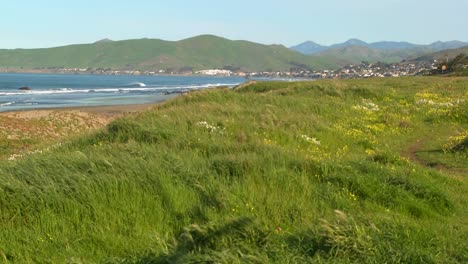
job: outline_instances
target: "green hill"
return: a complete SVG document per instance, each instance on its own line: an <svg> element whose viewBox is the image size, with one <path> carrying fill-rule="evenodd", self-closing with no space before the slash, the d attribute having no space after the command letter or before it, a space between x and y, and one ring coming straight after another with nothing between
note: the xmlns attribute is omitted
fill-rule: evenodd
<svg viewBox="0 0 468 264"><path fill-rule="evenodd" d="M0 68L25 68L29 69L38 68L89 68L136 69L142 70L167 69L177 70L194 68L194 70L229 67L252 71L279 70L288 70L293 67L305 67L319 69L335 66L321 59L306 56L279 45L264 45L246 41L234 41L210 35L205 35L175 42L153 39L147 39L116 41L102 41L91 44L75 45L54 48L17 50L0 50Z"/></svg>
<svg viewBox="0 0 468 264"><path fill-rule="evenodd" d="M425 77L354 80L328 80L294 83L285 82L255 83L236 89L216 89L193 92L156 106L151 110L119 119L100 131L53 145L47 139L42 149L0 160L0 260L8 263L467 263L468 176L468 78ZM0 149L9 151L13 140L28 146L32 142L26 138L42 139L19 125L16 134L24 132L24 137L0 133ZM58 130L65 123L57 123Z"/></svg>

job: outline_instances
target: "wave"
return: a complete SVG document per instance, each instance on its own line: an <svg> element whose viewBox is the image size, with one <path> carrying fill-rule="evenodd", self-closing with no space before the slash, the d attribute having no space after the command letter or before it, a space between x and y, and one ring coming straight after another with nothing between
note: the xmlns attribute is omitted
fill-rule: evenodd
<svg viewBox="0 0 468 264"><path fill-rule="evenodd" d="M230 87L240 84L238 83L224 83L202 84L180 85L169 85L154 87L148 87L143 83L139 83L137 87L121 87L82 89L63 88L48 90L35 90L21 91L17 90L11 91L4 91L0 92L0 96L10 96L33 95L41 95L64 94L72 94L95 93L118 93L141 92L161 92L186 90L187 91L200 89L211 88L226 86Z"/></svg>
<svg viewBox="0 0 468 264"><path fill-rule="evenodd" d="M28 101L30 100L26 100L24 101L14 101L2 103L0 103L0 112L6 111L10 109L18 109L22 107L26 107L39 105L41 103L36 102Z"/></svg>
<svg viewBox="0 0 468 264"><path fill-rule="evenodd" d="M144 83L140 82L134 82L132 83L131 83L127 85L123 86L124 87L146 87L148 86Z"/></svg>
<svg viewBox="0 0 468 264"><path fill-rule="evenodd" d="M16 102L13 101L13 102L0 103L0 107L3 107L12 105L16 103Z"/></svg>

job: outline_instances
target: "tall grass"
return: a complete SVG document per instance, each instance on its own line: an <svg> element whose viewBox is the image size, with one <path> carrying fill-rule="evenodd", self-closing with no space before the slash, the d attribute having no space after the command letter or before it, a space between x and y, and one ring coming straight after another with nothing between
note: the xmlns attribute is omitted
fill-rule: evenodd
<svg viewBox="0 0 468 264"><path fill-rule="evenodd" d="M220 89L195 92L156 106L152 110L117 120L101 131L66 142L59 147L13 161L0 161L0 260L16 263L32 262L174 263L200 262L217 263L390 263L466 263L467 205L466 167L451 169L449 162L442 171L430 168L404 157L408 147L419 139L425 142L466 129L468 79L408 78L399 79L306 82L300 83L258 83L239 89ZM454 153L446 152L440 162L457 158ZM440 138L440 150L449 139Z"/></svg>

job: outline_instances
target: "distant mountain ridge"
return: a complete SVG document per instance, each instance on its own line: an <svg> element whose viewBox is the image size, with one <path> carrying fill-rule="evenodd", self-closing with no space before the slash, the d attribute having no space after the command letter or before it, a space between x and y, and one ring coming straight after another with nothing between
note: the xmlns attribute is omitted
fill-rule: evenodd
<svg viewBox="0 0 468 264"><path fill-rule="evenodd" d="M336 64L341 65L358 64L364 61L371 63L379 62L390 63L397 63L407 59L409 57L423 55L430 51L425 52L424 50L405 49L401 50L390 50L378 49L362 46L347 46L325 50L321 52L313 54L307 56L321 60L334 61Z"/></svg>
<svg viewBox="0 0 468 264"><path fill-rule="evenodd" d="M349 47L352 46L358 46L370 48L380 50L397 50L414 49L418 48L422 50L429 50L432 52L448 49L454 49L463 47L468 46L468 42L456 41L458 40L444 42L440 41L435 42L427 45L413 44L408 42L386 41L382 41L378 42L370 43L357 39L351 39L345 42L328 46L321 45L311 41L308 41L292 47L290 47L291 49L304 54L309 55L314 54L332 49Z"/></svg>
<svg viewBox="0 0 468 264"><path fill-rule="evenodd" d="M385 41L370 43L357 39L351 39L345 42L328 46L324 46L310 41L291 47L291 49L308 56L315 58L319 60L332 61L338 65L357 64L363 61L367 61L371 63L375 62L396 63L405 60L419 58L432 53L444 50L448 50L457 49L468 46L468 42L456 41L447 41L445 42L439 41L426 45L420 45L407 42Z"/></svg>

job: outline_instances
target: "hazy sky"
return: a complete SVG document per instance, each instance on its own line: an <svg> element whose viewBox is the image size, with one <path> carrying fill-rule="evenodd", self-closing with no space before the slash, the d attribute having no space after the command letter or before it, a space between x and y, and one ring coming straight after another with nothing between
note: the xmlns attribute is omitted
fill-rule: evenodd
<svg viewBox="0 0 468 264"><path fill-rule="evenodd" d="M468 0L324 0L318 1L306 0L218 0L196 1L169 0L165 1L153 0L82 0L78 1L62 0L0 0L0 48L33 48L57 46L76 43L88 43L105 38L116 40L138 38L158 38L168 40L178 40L202 34L213 34L232 39L244 39L266 44L282 44L289 46L310 40L323 44L331 44L345 41L350 38L357 38L370 42L383 40L402 41L424 44L440 40L455 40L468 41Z"/></svg>

